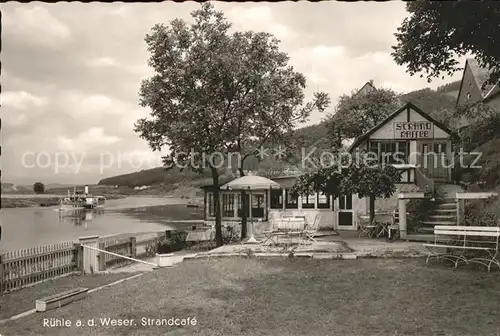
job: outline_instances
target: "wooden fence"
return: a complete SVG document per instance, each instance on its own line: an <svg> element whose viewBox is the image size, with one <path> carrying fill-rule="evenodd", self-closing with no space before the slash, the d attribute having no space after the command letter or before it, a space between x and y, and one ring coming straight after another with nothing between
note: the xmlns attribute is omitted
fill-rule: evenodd
<svg viewBox="0 0 500 336"><path fill-rule="evenodd" d="M57 244L38 246L26 249L7 252L0 255L0 293L2 293L21 288L41 281L68 274L77 271L81 262L79 256L80 246L71 242L63 242Z"/></svg>
<svg viewBox="0 0 500 336"><path fill-rule="evenodd" d="M99 242L99 249L125 256L133 258L139 258L147 256L154 256L154 246L165 237L165 232L155 232L153 233L145 233L136 235L132 237L109 237L101 238ZM99 255L99 261L100 265L99 270L102 271L109 267L118 266L131 262L129 260L101 252Z"/></svg>
<svg viewBox="0 0 500 336"><path fill-rule="evenodd" d="M83 270L83 249L80 244L69 241L56 244L39 246L13 251L6 252L0 255L0 294L25 287L42 281L69 274ZM165 237L165 232L135 234L131 237L104 237L99 239L99 248L107 251L134 258L138 258L154 255L154 248L157 243ZM122 258L104 253L99 253L99 270L103 271L108 267L120 265L131 261Z"/></svg>

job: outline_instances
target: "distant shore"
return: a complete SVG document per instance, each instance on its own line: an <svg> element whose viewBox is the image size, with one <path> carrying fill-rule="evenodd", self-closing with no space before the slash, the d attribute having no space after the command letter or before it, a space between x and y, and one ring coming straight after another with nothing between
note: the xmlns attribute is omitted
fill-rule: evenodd
<svg viewBox="0 0 500 336"><path fill-rule="evenodd" d="M67 196L66 195L44 194L2 194L1 201L1 208L18 208L41 207L47 207L56 206L60 204L60 199ZM116 199L121 199L127 197L124 195L108 195L110 196L105 196L107 200Z"/></svg>
<svg viewBox="0 0 500 336"><path fill-rule="evenodd" d="M91 186L90 188L93 194L105 196L107 200L122 199L128 197L170 197L184 200L187 204L201 206L203 205L203 194L199 187L182 185L170 190L165 190L161 187L156 186L145 190L134 190L128 187L120 187L118 188L106 186ZM11 193L2 192L2 208L17 208L40 207L47 207L59 205L61 198L66 197L68 188L52 188L47 190L45 194L23 193Z"/></svg>

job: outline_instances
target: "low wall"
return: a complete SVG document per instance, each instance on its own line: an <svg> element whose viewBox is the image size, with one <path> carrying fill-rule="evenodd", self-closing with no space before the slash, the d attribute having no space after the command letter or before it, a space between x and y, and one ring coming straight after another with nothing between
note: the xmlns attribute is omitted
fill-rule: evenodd
<svg viewBox="0 0 500 336"><path fill-rule="evenodd" d="M460 200L464 200L483 199L487 199L493 196L497 196L497 193L493 192L457 192L456 195L456 199Z"/></svg>

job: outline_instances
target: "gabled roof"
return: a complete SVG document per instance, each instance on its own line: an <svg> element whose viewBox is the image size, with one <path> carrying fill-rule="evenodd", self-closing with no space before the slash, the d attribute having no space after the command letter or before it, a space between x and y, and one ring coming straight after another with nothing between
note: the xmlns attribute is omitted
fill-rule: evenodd
<svg viewBox="0 0 500 336"><path fill-rule="evenodd" d="M366 82L355 94L355 95L360 94L367 90L376 90L375 86L373 85L373 81L369 80L371 81Z"/></svg>
<svg viewBox="0 0 500 336"><path fill-rule="evenodd" d="M480 67L479 63L473 58L467 58L466 61L463 72L460 86L457 98L457 105L461 94L463 83L464 78L467 67L469 67L474 78L478 89L481 93L482 98L483 100L489 98L493 92L496 96L497 91L496 90L500 89L500 81L496 84L488 84L483 87L484 83L488 80L491 72L487 69Z"/></svg>
<svg viewBox="0 0 500 336"><path fill-rule="evenodd" d="M409 108L415 111L432 123L440 128L445 132L451 135L451 136L455 136L455 133L452 131L445 125L432 117L410 102L409 102L390 115L385 119L377 125L364 134L357 138L349 148L349 152L350 152L359 146L361 143L369 138L369 136L378 130L403 111Z"/></svg>

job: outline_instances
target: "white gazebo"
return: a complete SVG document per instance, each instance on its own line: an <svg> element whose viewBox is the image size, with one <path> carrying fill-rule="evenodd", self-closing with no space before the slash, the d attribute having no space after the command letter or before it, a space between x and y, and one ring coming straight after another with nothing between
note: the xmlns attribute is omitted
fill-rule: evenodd
<svg viewBox="0 0 500 336"><path fill-rule="evenodd" d="M222 190L241 191L245 191L249 193L249 201L252 205L252 191L267 191L271 189L280 189L281 185L274 181L264 177L252 175L244 176L223 185L221 188ZM254 236L254 225L253 220L252 211L249 211L251 225L250 226L250 231L249 238L246 243L258 243Z"/></svg>

